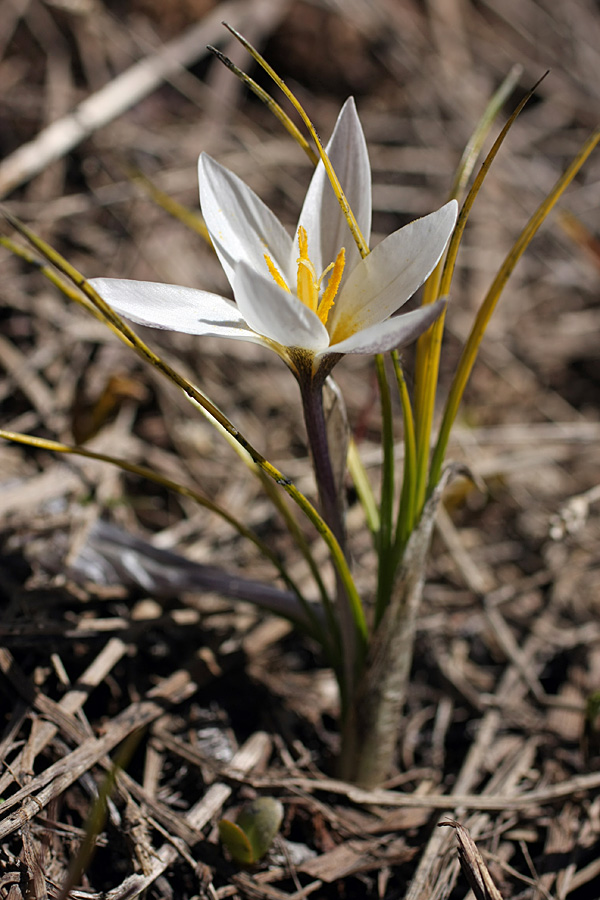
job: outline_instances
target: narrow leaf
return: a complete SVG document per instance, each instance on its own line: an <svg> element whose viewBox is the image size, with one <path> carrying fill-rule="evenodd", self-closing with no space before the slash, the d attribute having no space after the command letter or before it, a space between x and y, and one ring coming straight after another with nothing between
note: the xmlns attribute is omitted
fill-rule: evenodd
<svg viewBox="0 0 600 900"><path fill-rule="evenodd" d="M319 158L294 123L272 96L247 74L232 62L228 57L215 47L209 45L207 49L211 52L245 84L267 107L306 154L314 166L318 164Z"/></svg>
<svg viewBox="0 0 600 900"><path fill-rule="evenodd" d="M516 265L543 222L600 141L600 129L597 129L585 143L577 156L530 219L506 257L486 295L478 313L460 358L445 407L438 439L432 460L428 491L432 491L439 478L452 427L484 333L505 285Z"/></svg>
<svg viewBox="0 0 600 900"><path fill-rule="evenodd" d="M261 553L273 564L284 581L297 597L308 620L311 633L326 647L328 643L322 627L313 610L274 552L250 529L221 507L193 489L178 483L144 466L138 465L124 459L93 451L83 447L74 446L34 436L6 431L0 428L0 438L36 448L95 460L111 464L122 470L146 479L155 483L182 496L188 497L202 507L219 516L242 536L253 543ZM295 616L292 621L305 627L306 623L299 622Z"/></svg>
<svg viewBox="0 0 600 900"><path fill-rule="evenodd" d="M369 254L368 246L343 191L342 187L312 122L299 101L276 72L253 46L238 32L230 24L224 23L226 27L250 54L253 58L267 73L290 101L301 117L316 145L320 158L323 163L333 189L360 253L363 258Z"/></svg>
<svg viewBox="0 0 600 900"><path fill-rule="evenodd" d="M419 340L417 347L417 359L415 376L416 394L415 408L417 455L417 511L422 508L431 480L427 475L439 371L439 364L445 317L445 310L432 326ZM494 159L518 116L543 79L545 74L527 94L512 113L486 157L479 171L460 211L456 226L448 246L444 263L440 262L425 286L423 303L429 303L441 297L449 296L456 258L470 211Z"/></svg>

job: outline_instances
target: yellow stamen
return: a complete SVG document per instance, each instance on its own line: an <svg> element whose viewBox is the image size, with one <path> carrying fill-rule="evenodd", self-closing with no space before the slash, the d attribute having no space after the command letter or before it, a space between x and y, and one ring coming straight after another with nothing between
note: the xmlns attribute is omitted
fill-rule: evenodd
<svg viewBox="0 0 600 900"><path fill-rule="evenodd" d="M301 226L298 230L298 242L300 255L298 259L297 286L297 290L298 298L310 309L317 313L319 290L314 267L308 256L308 243L306 230Z"/></svg>
<svg viewBox="0 0 600 900"><path fill-rule="evenodd" d="M265 253L264 256L266 262L270 273L273 279L277 285L285 290L289 293L291 293L290 289L269 255Z"/></svg>
<svg viewBox="0 0 600 900"><path fill-rule="evenodd" d="M340 250L335 261L326 268L317 280L315 268L308 254L308 242L307 233L304 227L300 226L298 230L298 241L299 251L297 277L297 295L302 303L317 314L321 322L325 325L332 307L342 279L345 263L345 248ZM265 253L264 257L271 276L277 285L290 293L292 292L270 256ZM321 285L326 276L331 271L327 286L320 300Z"/></svg>
<svg viewBox="0 0 600 900"><path fill-rule="evenodd" d="M308 244L307 233L304 227L300 226L298 230L298 240L300 256L303 259L308 259Z"/></svg>
<svg viewBox="0 0 600 900"><path fill-rule="evenodd" d="M324 292L318 307L317 313L323 324L326 324L329 313L335 301L335 297L339 288L343 273L345 264L345 248L342 248L339 252L334 263L327 268L321 277L320 282L329 269L333 268L327 287Z"/></svg>

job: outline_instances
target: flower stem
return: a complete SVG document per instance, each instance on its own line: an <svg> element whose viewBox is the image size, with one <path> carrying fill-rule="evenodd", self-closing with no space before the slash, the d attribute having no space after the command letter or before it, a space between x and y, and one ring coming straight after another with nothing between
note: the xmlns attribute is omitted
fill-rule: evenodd
<svg viewBox="0 0 600 900"><path fill-rule="evenodd" d="M301 393L306 430L323 517L329 526L345 556L346 538L342 495L332 465L323 402L323 383L319 380L300 380ZM341 682L342 706L352 696L359 654L358 638L364 624L364 612L361 606L357 608L338 572L336 570L336 592L342 648ZM330 622L330 626L336 627L335 622ZM328 619L331 613L327 609Z"/></svg>
<svg viewBox="0 0 600 900"><path fill-rule="evenodd" d="M394 449L393 416L391 394L385 368L384 355L379 354L374 358L379 387L382 421L382 441L383 459L380 502L380 526L378 538L378 583L375 610L375 622L379 623L389 599L389 594L393 577L392 562L390 553L393 541L392 528L392 520L394 500Z"/></svg>
<svg viewBox="0 0 600 900"><path fill-rule="evenodd" d="M301 384L302 404L307 434L323 516L334 534L343 552L345 553L345 530L340 493L336 484L331 461L323 404L323 396L322 385L311 382L306 386Z"/></svg>

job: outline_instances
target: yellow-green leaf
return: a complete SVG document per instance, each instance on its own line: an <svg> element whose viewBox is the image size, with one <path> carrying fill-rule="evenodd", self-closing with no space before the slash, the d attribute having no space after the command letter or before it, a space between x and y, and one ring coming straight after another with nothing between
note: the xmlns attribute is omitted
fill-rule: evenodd
<svg viewBox="0 0 600 900"><path fill-rule="evenodd" d="M241 865L251 865L258 861L266 854L279 830L283 817L283 805L273 797L260 797L244 806L240 812L236 824L227 819L222 819L219 823L219 832L221 840L228 850L233 860Z"/></svg>
<svg viewBox="0 0 600 900"><path fill-rule="evenodd" d="M237 824L225 819L221 819L218 825L220 839L229 852L234 862L240 865L251 865L256 861L254 856L252 847L244 831Z"/></svg>

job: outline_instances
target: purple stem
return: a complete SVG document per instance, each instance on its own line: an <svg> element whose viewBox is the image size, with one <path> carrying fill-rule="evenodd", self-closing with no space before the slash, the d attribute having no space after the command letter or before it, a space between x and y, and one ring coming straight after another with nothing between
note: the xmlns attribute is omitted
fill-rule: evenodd
<svg viewBox="0 0 600 900"><path fill-rule="evenodd" d="M301 385L301 392L306 430L320 501L322 515L335 536L344 554L346 555L346 537L343 512L343 506L332 468L323 404L322 381L317 379ZM342 582L336 571L336 589L337 605L340 621L345 689L342 699L343 704L352 695L355 676L355 665L357 649L356 628L350 605Z"/></svg>
<svg viewBox="0 0 600 900"><path fill-rule="evenodd" d="M302 398L305 423L322 512L325 519L345 554L345 535L341 499L336 485L330 458L328 439L323 406L322 384L313 381L306 388L302 387Z"/></svg>

